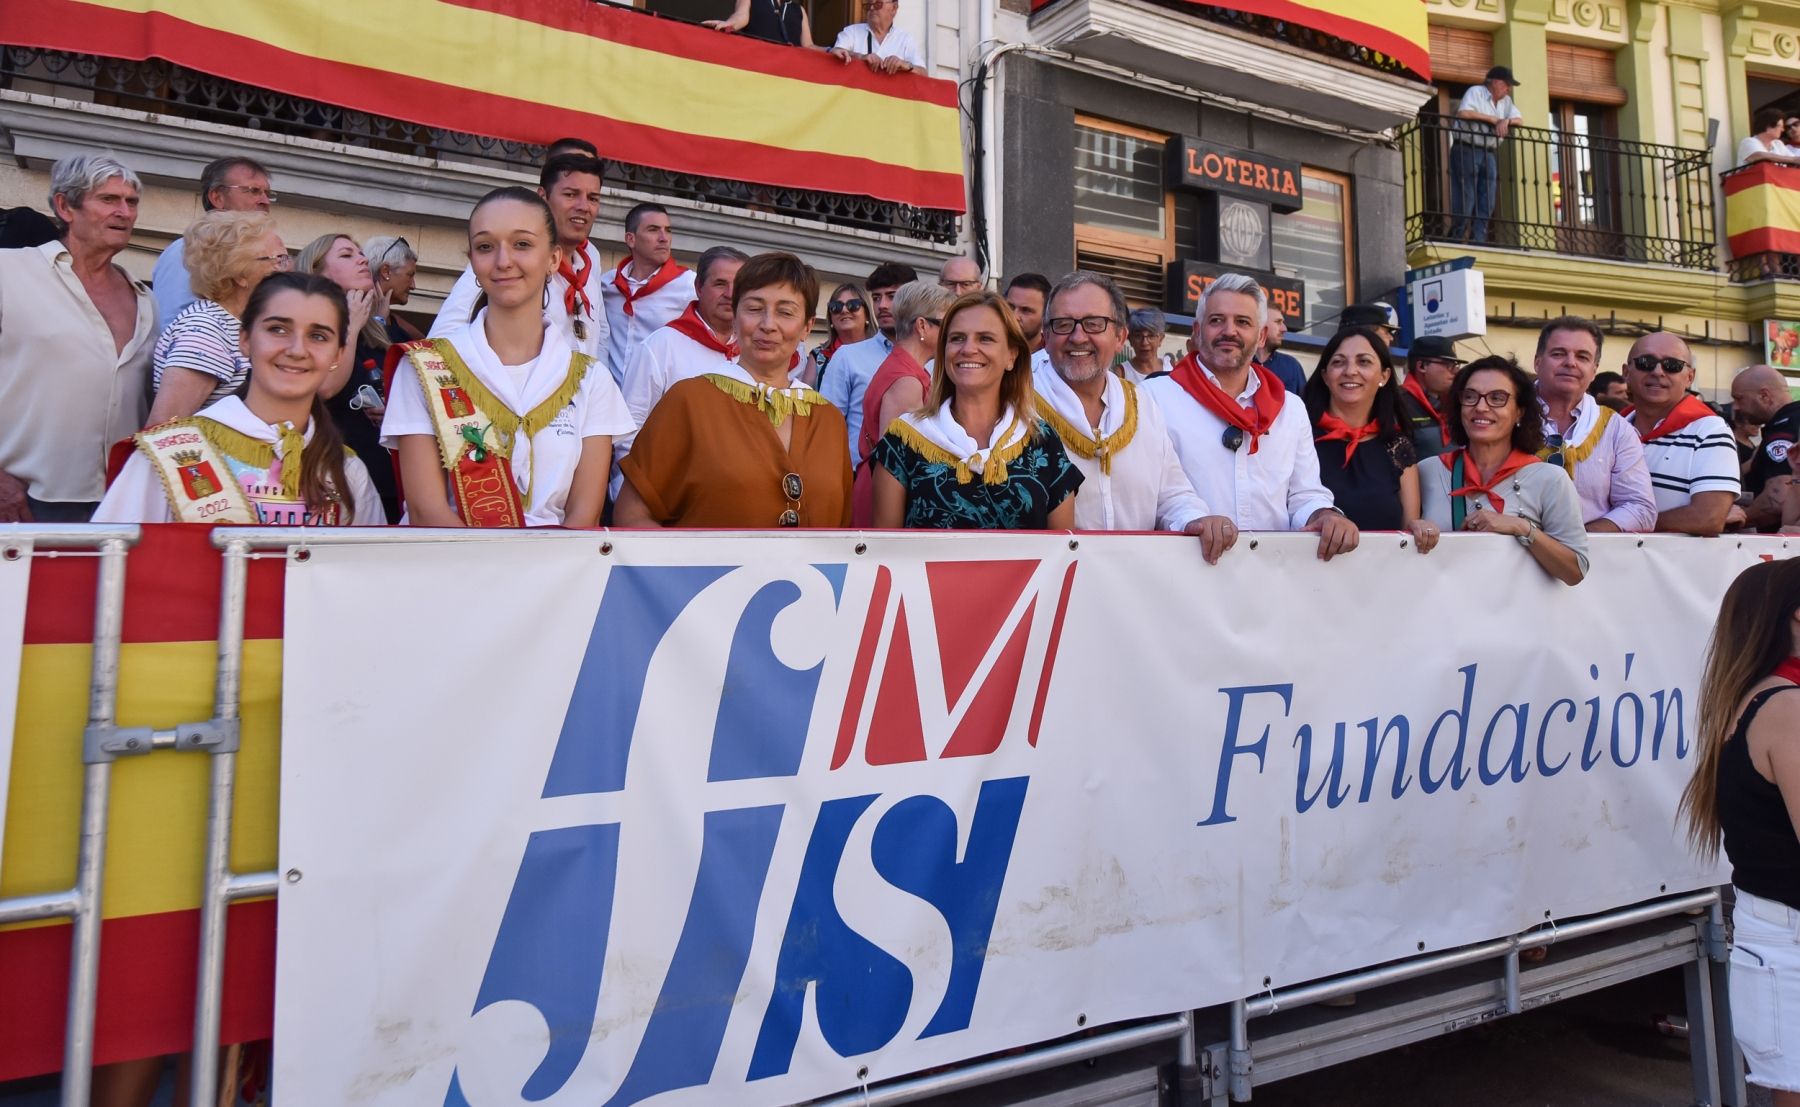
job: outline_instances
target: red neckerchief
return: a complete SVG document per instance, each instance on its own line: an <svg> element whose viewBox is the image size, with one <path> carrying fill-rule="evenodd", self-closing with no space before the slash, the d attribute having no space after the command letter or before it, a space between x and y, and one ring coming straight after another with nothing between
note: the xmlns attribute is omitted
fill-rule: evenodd
<svg viewBox="0 0 1800 1107"><path fill-rule="evenodd" d="M1796 684L1800 684L1800 657L1788 657L1777 666L1772 675L1778 678L1784 679Z"/></svg>
<svg viewBox="0 0 1800 1107"><path fill-rule="evenodd" d="M585 241L579 248L565 253L557 271L569 285L564 294L566 312L573 318L592 315L591 300L585 292L585 286L593 270L592 259L589 255ZM584 265L578 270L572 264L574 255L580 255Z"/></svg>
<svg viewBox="0 0 1800 1107"><path fill-rule="evenodd" d="M675 280L686 270L669 258L638 290L633 291L624 271L631 261L624 262L615 271L614 286L624 299L623 310L627 316L635 316L634 300L649 296Z"/></svg>
<svg viewBox="0 0 1800 1107"><path fill-rule="evenodd" d="M1243 408L1235 398L1228 395L1201 369L1198 354L1190 353L1173 370L1172 379L1197 401L1223 421L1242 429L1249 438L1251 455L1257 452L1260 436L1269 430L1279 413L1285 397L1285 387L1274 374L1259 364L1252 362L1251 371L1258 376L1259 386L1250 409Z"/></svg>
<svg viewBox="0 0 1800 1107"><path fill-rule="evenodd" d="M1715 414L1699 397L1687 395L1673 408L1655 428L1641 435L1642 441L1647 443L1672 434L1699 420ZM1628 418L1634 418L1635 406L1624 410L1621 414Z"/></svg>
<svg viewBox="0 0 1800 1107"><path fill-rule="evenodd" d="M681 316L666 325L683 334L702 346L733 359L739 356L739 348L736 342L731 340L721 342L708 325L698 314L696 301L692 301Z"/></svg>
<svg viewBox="0 0 1800 1107"><path fill-rule="evenodd" d="M1485 494L1496 513L1504 513L1505 500L1493 491L1496 486L1529 464L1541 463L1541 459L1514 449L1494 474L1485 481L1481 480L1476 466L1467 456L1467 449L1458 449L1439 455L1439 459L1447 470L1454 472L1455 462L1459 457L1463 459L1464 479L1468 482L1465 486L1451 490L1450 496L1471 496L1477 494Z"/></svg>
<svg viewBox="0 0 1800 1107"><path fill-rule="evenodd" d="M1436 422L1440 429L1443 443L1447 445L1451 442L1447 416L1438 411L1423 388L1418 382L1414 374L1408 372L1403 379L1401 387L1418 401L1425 410Z"/></svg>
<svg viewBox="0 0 1800 1107"><path fill-rule="evenodd" d="M1351 426L1336 416L1327 412L1322 414L1315 428L1315 441L1320 442L1338 440L1347 442L1342 467L1347 468L1356 449L1362 440L1375 437L1379 431L1379 423L1372 419L1361 426Z"/></svg>

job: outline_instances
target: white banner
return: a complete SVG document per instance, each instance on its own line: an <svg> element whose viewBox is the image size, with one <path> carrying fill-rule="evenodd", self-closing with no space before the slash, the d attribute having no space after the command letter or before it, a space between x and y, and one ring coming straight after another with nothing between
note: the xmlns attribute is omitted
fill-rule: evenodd
<svg viewBox="0 0 1800 1107"><path fill-rule="evenodd" d="M33 548L33 542L9 537L0 546L0 854L3 854L6 831L6 819L23 642L24 620Z"/></svg>
<svg viewBox="0 0 1800 1107"><path fill-rule="evenodd" d="M1514 542L1455 535L1424 558L1388 534L1327 565L1308 536L1259 536L1208 568L1191 539L1169 536L571 534L313 548L287 574L275 1086L287 1103L781 1105L1131 1017L1173 1012L1722 881L1681 846L1674 807L1691 765L1698 663L1726 584L1780 541L1596 538L1591 576L1573 590L1547 579ZM346 647L384 659L374 675L345 679Z"/></svg>

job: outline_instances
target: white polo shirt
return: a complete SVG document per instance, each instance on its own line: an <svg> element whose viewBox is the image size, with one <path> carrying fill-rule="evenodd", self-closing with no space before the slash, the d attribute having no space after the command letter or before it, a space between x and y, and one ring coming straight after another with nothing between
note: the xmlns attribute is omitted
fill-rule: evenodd
<svg viewBox="0 0 1800 1107"><path fill-rule="evenodd" d="M839 33L833 45L833 49L842 49L856 55L870 55L880 58L897 57L916 69L924 69L924 56L909 33L897 27L891 27L885 38L877 40L868 23L856 23L847 26Z"/></svg>
<svg viewBox="0 0 1800 1107"><path fill-rule="evenodd" d="M1248 439L1234 452L1221 443L1227 424L1193 397L1171 376L1148 380L1141 390L1159 404L1183 469L1198 496L1214 514L1227 515L1242 530L1301 530L1318 509L1335 507L1333 496L1321 483L1311 424L1299 399L1283 391L1283 405L1269 430L1260 437L1257 451L1252 453ZM1250 373L1247 387L1236 397L1238 404L1249 408L1261 384L1258 374ZM1201 371L1216 380L1202 365Z"/></svg>

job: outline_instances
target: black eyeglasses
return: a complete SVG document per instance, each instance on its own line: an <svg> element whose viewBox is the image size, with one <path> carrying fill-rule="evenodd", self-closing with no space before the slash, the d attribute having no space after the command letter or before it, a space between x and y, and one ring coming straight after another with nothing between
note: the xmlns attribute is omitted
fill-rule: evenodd
<svg viewBox="0 0 1800 1107"><path fill-rule="evenodd" d="M777 522L780 527L798 527L800 523L799 511L804 490L802 478L797 473L786 473L782 479L782 492L790 504L789 508L781 513Z"/></svg>
<svg viewBox="0 0 1800 1107"><path fill-rule="evenodd" d="M1546 451L1542 457L1545 462L1558 467L1563 467L1565 463L1564 453L1565 439L1560 433L1552 432L1545 436Z"/></svg>
<svg viewBox="0 0 1800 1107"><path fill-rule="evenodd" d="M1466 389L1459 398L1462 407L1473 408L1484 401L1489 408L1497 411L1505 409L1513 400L1512 392L1504 390L1496 390L1484 393Z"/></svg>
<svg viewBox="0 0 1800 1107"><path fill-rule="evenodd" d="M1078 325L1087 334L1101 334L1117 323L1112 317L1095 315L1078 318L1072 317L1055 317L1046 321L1045 326L1053 333L1060 335L1071 335Z"/></svg>
<svg viewBox="0 0 1800 1107"><path fill-rule="evenodd" d="M1675 376L1689 367L1689 363L1673 356L1659 357L1654 355L1644 354L1631 359L1630 366L1640 373L1649 374L1661 369L1666 375Z"/></svg>
<svg viewBox="0 0 1800 1107"><path fill-rule="evenodd" d="M828 309L828 313L833 315L858 312L864 310L866 304L860 299L850 299L848 300L830 302Z"/></svg>
<svg viewBox="0 0 1800 1107"><path fill-rule="evenodd" d="M1245 439L1245 431L1236 425L1226 426L1221 436L1221 443L1227 450L1235 453L1242 445Z"/></svg>
<svg viewBox="0 0 1800 1107"><path fill-rule="evenodd" d="M923 321L935 326L940 327L943 325L943 317L923 317Z"/></svg>

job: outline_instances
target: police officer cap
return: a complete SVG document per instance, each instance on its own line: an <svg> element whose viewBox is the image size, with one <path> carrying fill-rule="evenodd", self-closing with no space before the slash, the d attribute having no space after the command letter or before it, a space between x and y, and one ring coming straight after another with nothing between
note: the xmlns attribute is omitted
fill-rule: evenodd
<svg viewBox="0 0 1800 1107"><path fill-rule="evenodd" d="M1425 336L1414 339L1407 351L1409 360L1415 362L1422 359L1437 359L1444 360L1456 365L1461 365L1466 361L1457 355L1454 340L1441 336Z"/></svg>
<svg viewBox="0 0 1800 1107"><path fill-rule="evenodd" d="M1392 306L1382 302L1350 305L1340 314L1339 325L1341 329L1353 327L1387 327L1399 330L1399 322L1397 314Z"/></svg>

